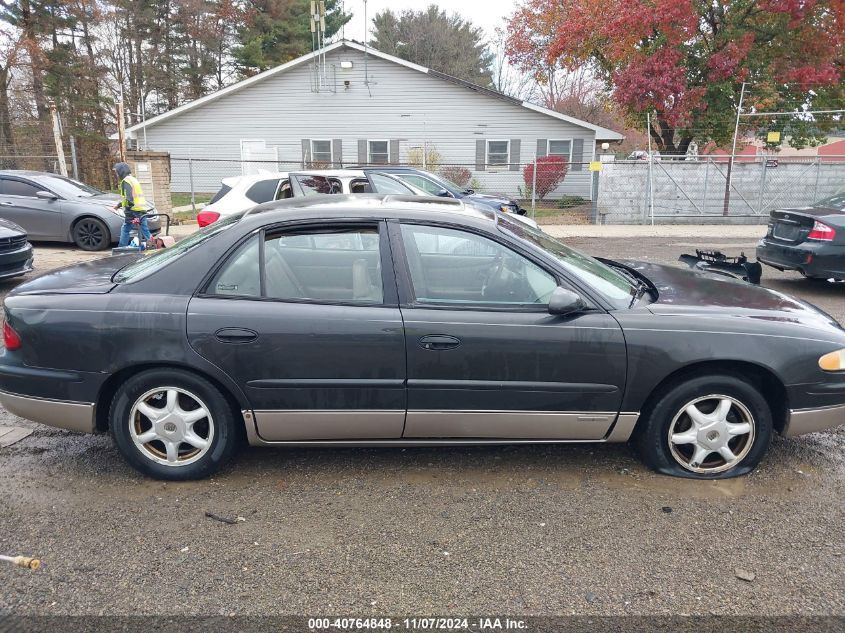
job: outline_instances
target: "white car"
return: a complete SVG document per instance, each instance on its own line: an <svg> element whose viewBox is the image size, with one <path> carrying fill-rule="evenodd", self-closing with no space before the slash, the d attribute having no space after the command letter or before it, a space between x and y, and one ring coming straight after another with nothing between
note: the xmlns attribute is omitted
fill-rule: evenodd
<svg viewBox="0 0 845 633"><path fill-rule="evenodd" d="M343 193L375 193L409 195L429 195L424 191L391 175L374 172L365 174L363 170L348 170L338 169L289 172L264 173L253 175L227 178L222 181L222 187L197 216L198 226L203 227L220 219L246 210L264 202L301 196Z"/></svg>
<svg viewBox="0 0 845 633"><path fill-rule="evenodd" d="M369 170L347 169L267 173L229 178L222 180L222 187L197 216L198 226L203 227L220 219L249 209L265 202L295 197L325 194L345 194L376 193L394 195L431 196L428 192L400 178L394 174ZM514 214L508 214L514 219L539 230L537 223L530 218ZM479 208L489 211L489 207L475 203Z"/></svg>

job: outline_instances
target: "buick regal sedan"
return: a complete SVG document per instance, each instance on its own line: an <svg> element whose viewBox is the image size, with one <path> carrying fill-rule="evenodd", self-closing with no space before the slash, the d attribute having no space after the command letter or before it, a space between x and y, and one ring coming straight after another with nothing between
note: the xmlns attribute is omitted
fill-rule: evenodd
<svg viewBox="0 0 845 633"><path fill-rule="evenodd" d="M13 413L49 425L85 432L108 432L131 465L153 477L178 480L209 476L234 454L242 439L261 446L394 446L631 441L647 465L665 474L707 479L746 474L760 462L774 432L789 436L830 428L845 421L845 330L821 310L782 294L729 279L666 266L592 259L501 214L438 198L342 195L271 203L219 221L159 253L106 258L52 272L18 287L5 301L4 348L0 357L0 402Z"/></svg>

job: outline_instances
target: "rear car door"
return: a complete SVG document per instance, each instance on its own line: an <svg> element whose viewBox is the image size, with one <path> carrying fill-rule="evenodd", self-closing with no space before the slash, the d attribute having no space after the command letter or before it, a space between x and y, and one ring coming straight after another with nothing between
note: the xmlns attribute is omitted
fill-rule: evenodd
<svg viewBox="0 0 845 633"><path fill-rule="evenodd" d="M221 368L240 385L254 410L256 431L266 441L394 439L401 436L405 414L405 345L387 237L382 222L317 222L260 231L241 244L188 306L188 336L193 349Z"/></svg>
<svg viewBox="0 0 845 633"><path fill-rule="evenodd" d="M621 328L609 314L597 308L567 318L548 314L548 299L556 287L567 283L531 258L499 240L462 228L431 224L391 223L391 236L397 261L401 308L405 326L408 369L408 409L404 438L483 438L596 440L606 437L617 419L626 377L626 350Z"/></svg>
<svg viewBox="0 0 845 633"><path fill-rule="evenodd" d="M4 176L0 178L0 217L10 220L24 228L27 232L29 238L35 240L44 239L48 240L62 239L65 232L62 225L62 202L58 199L43 199L36 196L37 192L45 190L34 182L20 178Z"/></svg>

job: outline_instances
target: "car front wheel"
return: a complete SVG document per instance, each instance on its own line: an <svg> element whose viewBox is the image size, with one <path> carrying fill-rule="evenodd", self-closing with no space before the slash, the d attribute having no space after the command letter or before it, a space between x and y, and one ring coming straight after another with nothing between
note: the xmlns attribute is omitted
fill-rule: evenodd
<svg viewBox="0 0 845 633"><path fill-rule="evenodd" d="M230 406L220 391L205 379L185 371L173 369L152 369L129 378L117 391L110 412L110 429L117 447L131 465L146 475L159 479L176 480L198 479L211 475L232 457L239 443L236 422Z"/></svg>
<svg viewBox="0 0 845 633"><path fill-rule="evenodd" d="M74 225L72 235L74 243L80 248L87 251L95 251L102 250L108 247L111 242L111 238L109 230L105 223L95 218L83 218Z"/></svg>
<svg viewBox="0 0 845 633"><path fill-rule="evenodd" d="M641 427L635 433L634 444L643 461L658 472L676 476L705 479L727 478L747 474L760 462L770 443L773 428L771 411L764 397L754 385L742 378L730 375L704 375L687 379L664 390L657 398Z"/></svg>

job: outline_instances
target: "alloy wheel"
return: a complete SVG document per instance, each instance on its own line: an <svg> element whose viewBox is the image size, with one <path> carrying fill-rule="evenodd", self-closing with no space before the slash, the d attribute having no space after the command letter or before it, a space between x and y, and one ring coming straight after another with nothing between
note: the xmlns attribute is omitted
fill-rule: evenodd
<svg viewBox="0 0 845 633"><path fill-rule="evenodd" d="M209 450L213 442L215 430L213 419L208 408L198 396L184 389L175 387L159 387L148 391L137 399L130 412L129 426L131 439L144 457L161 464L173 467L185 466L202 458Z"/></svg>
<svg viewBox="0 0 845 633"><path fill-rule="evenodd" d="M83 248L87 248L91 250L97 250L102 246L104 239L104 234L100 225L95 222L82 220L76 227L76 234L78 242Z"/></svg>
<svg viewBox="0 0 845 633"><path fill-rule="evenodd" d="M733 468L745 458L754 443L755 435L755 421L748 408L734 397L715 394L698 398L689 402L680 409L669 426L668 437L670 452L679 465L691 472L702 474L714 474L724 472Z"/></svg>

